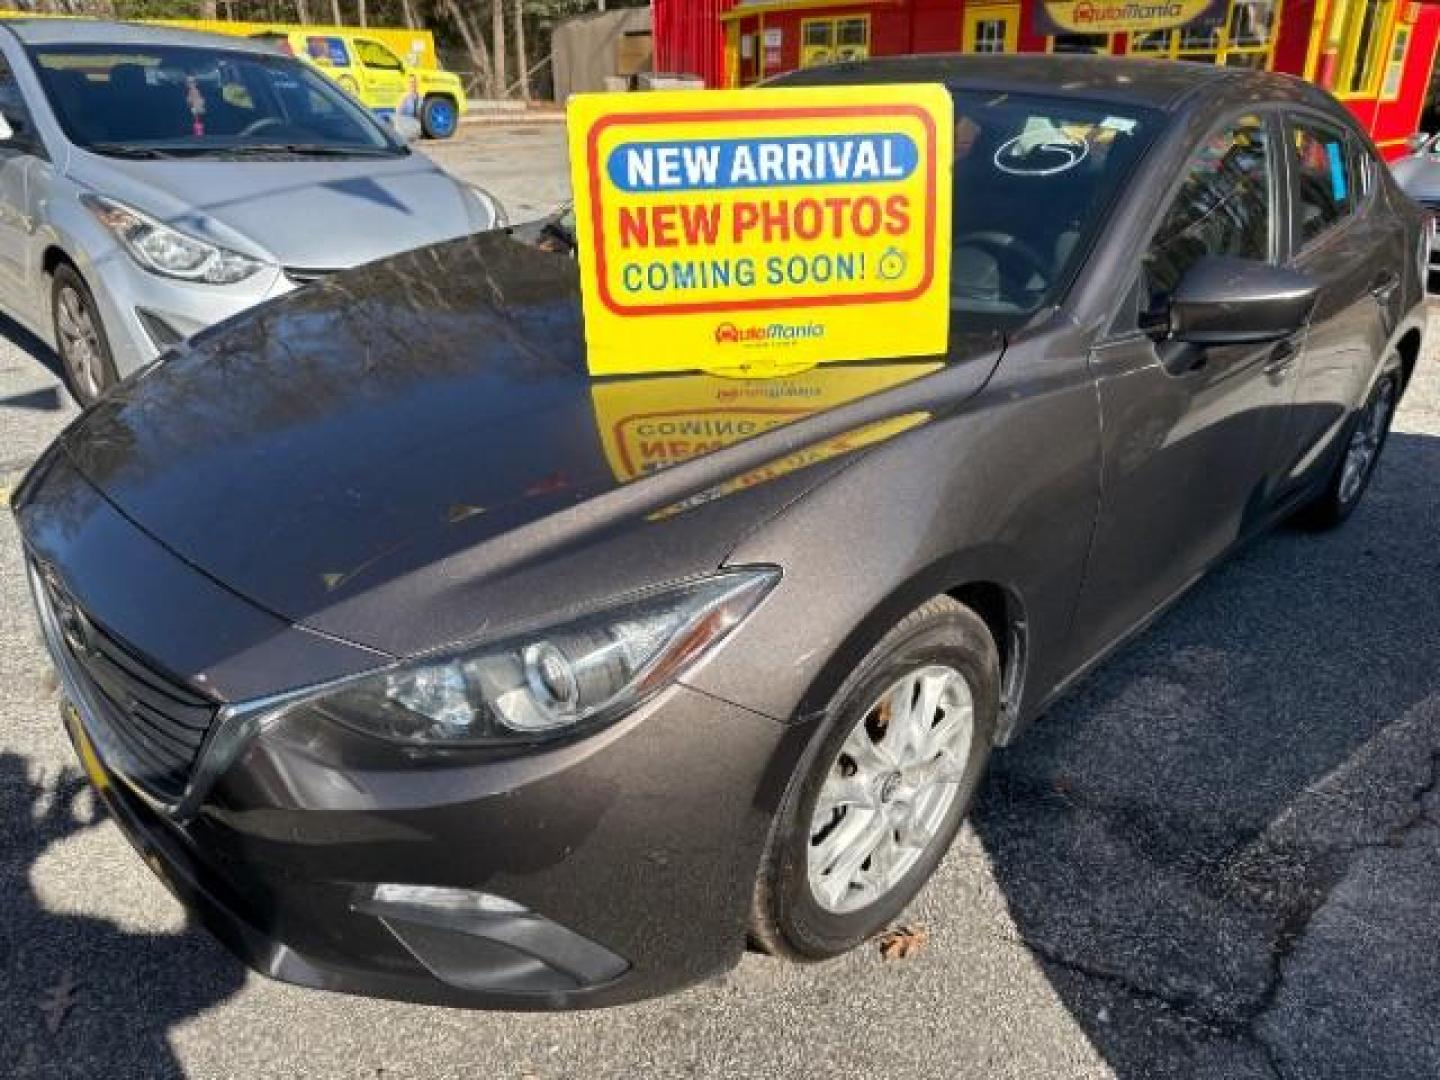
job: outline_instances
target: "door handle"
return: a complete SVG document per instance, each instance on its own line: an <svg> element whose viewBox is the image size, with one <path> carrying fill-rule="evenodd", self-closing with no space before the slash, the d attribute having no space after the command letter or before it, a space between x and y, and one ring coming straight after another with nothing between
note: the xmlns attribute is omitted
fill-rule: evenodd
<svg viewBox="0 0 1440 1080"><path fill-rule="evenodd" d="M1298 350L1292 341L1282 341L1272 349L1262 369L1265 374L1272 377L1281 377L1292 368L1298 356Z"/></svg>
<svg viewBox="0 0 1440 1080"><path fill-rule="evenodd" d="M1400 279L1395 273L1387 271L1381 274L1371 287L1371 295L1378 301L1382 303L1387 302L1391 296L1400 285Z"/></svg>

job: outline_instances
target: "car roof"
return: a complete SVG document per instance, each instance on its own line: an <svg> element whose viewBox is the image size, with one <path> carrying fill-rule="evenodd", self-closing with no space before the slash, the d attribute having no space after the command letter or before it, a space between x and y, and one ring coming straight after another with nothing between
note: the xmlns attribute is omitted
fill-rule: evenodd
<svg viewBox="0 0 1440 1080"><path fill-rule="evenodd" d="M275 49L267 43L233 36L175 28L82 18L55 18L51 19L3 19L0 23L27 45L71 44L76 45L162 45L219 48L272 55Z"/></svg>
<svg viewBox="0 0 1440 1080"><path fill-rule="evenodd" d="M1125 103L1170 111L1181 109L1202 89L1238 91L1250 86L1267 91L1269 96L1293 99L1305 93L1303 81L1252 70L1169 60L1070 54L927 54L864 60L806 69L773 79L773 85L837 85L888 82L941 83L953 89L989 89L1073 96L1094 101Z"/></svg>

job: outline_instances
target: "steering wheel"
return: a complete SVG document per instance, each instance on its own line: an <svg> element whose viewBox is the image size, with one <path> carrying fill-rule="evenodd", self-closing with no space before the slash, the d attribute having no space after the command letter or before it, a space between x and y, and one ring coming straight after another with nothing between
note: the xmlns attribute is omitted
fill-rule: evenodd
<svg viewBox="0 0 1440 1080"><path fill-rule="evenodd" d="M262 117L243 128L238 134L239 139L258 134L273 127L282 127L286 124L282 119L275 117Z"/></svg>
<svg viewBox="0 0 1440 1080"><path fill-rule="evenodd" d="M971 246L987 251L1012 268L1020 268L1040 278L1043 283L1049 284L1052 272L1050 261L1027 243L1009 234L997 231L976 231L957 236L951 247Z"/></svg>

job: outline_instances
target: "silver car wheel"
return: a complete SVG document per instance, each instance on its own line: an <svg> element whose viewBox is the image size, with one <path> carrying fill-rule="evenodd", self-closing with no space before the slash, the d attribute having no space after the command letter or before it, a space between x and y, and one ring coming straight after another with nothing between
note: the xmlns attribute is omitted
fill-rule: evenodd
<svg viewBox="0 0 1440 1080"><path fill-rule="evenodd" d="M1341 504L1348 504L1358 496L1375 464L1381 449L1394 405L1395 389L1393 380L1387 378L1376 389L1360 418L1346 451L1338 493Z"/></svg>
<svg viewBox="0 0 1440 1080"><path fill-rule="evenodd" d="M97 398L103 389L102 362L102 348L96 328L86 303L76 290L67 286L60 289L57 302L57 326L60 349L81 393L88 399Z"/></svg>
<svg viewBox="0 0 1440 1080"><path fill-rule="evenodd" d="M957 797L974 737L974 699L966 679L952 667L933 665L916 670L895 683L873 703L837 752L818 794L809 829L808 881L813 898L825 910L835 914L851 914L880 900L903 879L936 840Z"/></svg>

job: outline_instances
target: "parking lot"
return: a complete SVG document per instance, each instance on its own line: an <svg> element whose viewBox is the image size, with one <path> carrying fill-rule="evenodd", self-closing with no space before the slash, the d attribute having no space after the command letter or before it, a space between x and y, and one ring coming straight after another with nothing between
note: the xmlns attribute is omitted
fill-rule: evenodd
<svg viewBox="0 0 1440 1080"><path fill-rule="evenodd" d="M0 511L0 1062L15 1077L774 1077L1433 1077L1440 1074L1440 956L1433 943L1440 912L1440 545L1440 375L1433 353L1422 360L1375 483L1354 519L1335 534L1280 530L1234 557L995 760L974 822L908 918L926 937L915 956L886 961L874 947L822 966L795 967L752 956L728 976L665 1000L592 1014L513 1016L416 1007L295 989L249 973L197 929L107 821L98 820L59 725L43 652L32 626L15 527ZM495 129L473 125L435 156L498 194L520 221L565 196L562 127ZM47 349L12 324L0 322L0 491L7 492L74 411Z"/></svg>

